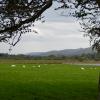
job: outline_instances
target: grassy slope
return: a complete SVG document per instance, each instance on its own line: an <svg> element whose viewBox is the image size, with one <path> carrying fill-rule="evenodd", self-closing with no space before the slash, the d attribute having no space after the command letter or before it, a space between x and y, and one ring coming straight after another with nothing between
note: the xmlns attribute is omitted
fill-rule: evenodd
<svg viewBox="0 0 100 100"><path fill-rule="evenodd" d="M86 66L85 65L85 70L81 70L80 67L82 66L68 65L60 64L56 65L52 64L50 65L46 65L42 64L40 68L36 67L35 68L31 67L34 65L30 64L26 64L26 68L22 68L22 66L21 64L17 64L17 67L12 68L10 64L0 64L0 100L95 100L97 99L97 95L98 89L97 90L98 78L98 72L100 68L98 66L96 70L90 69L90 67Z"/></svg>

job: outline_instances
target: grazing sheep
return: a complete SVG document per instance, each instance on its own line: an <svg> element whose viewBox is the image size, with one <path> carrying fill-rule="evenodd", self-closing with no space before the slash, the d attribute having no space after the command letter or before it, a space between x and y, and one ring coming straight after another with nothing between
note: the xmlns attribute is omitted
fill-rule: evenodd
<svg viewBox="0 0 100 100"><path fill-rule="evenodd" d="M11 65L11 67L16 67L16 65Z"/></svg>
<svg viewBox="0 0 100 100"><path fill-rule="evenodd" d="M24 65L21 67L26 68L26 66Z"/></svg>
<svg viewBox="0 0 100 100"><path fill-rule="evenodd" d="M40 68L40 65L37 66Z"/></svg>
<svg viewBox="0 0 100 100"><path fill-rule="evenodd" d="M85 68L81 67L81 70L85 70Z"/></svg>

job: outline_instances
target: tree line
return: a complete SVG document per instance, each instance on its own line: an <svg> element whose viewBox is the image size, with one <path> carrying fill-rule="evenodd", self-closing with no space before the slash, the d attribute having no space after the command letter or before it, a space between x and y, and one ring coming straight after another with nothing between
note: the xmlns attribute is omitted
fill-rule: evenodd
<svg viewBox="0 0 100 100"><path fill-rule="evenodd" d="M0 54L0 59L7 59L20 60L72 60L72 61L76 60L81 61L92 60L99 61L100 59L100 53L86 54L77 55L75 56L76 55L72 56L63 56L65 55L59 56L52 55L46 56L33 56L18 54L20 55L12 55L1 53Z"/></svg>

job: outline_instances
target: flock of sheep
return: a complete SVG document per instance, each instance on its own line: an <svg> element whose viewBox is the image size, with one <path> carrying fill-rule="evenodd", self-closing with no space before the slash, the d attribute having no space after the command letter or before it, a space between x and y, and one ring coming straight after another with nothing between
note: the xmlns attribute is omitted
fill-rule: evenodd
<svg viewBox="0 0 100 100"><path fill-rule="evenodd" d="M31 67L33 67L36 68L34 67L40 68L42 66L40 65L35 65ZM90 67L90 69L95 69L96 70L98 68L94 67ZM22 68L26 68L26 65L22 65ZM81 70L85 70L85 68L83 67L80 68ZM16 67L16 65L11 65L11 67ZM47 65L46 63L45 65Z"/></svg>
<svg viewBox="0 0 100 100"><path fill-rule="evenodd" d="M42 66L38 65L37 66L33 66L31 67L36 67L40 68ZM26 68L26 65L22 65L22 68ZM11 65L11 67L16 67L16 65Z"/></svg>
<svg viewBox="0 0 100 100"><path fill-rule="evenodd" d="M90 67L90 69L98 69L95 67ZM81 70L85 70L85 68L83 67L81 67Z"/></svg>

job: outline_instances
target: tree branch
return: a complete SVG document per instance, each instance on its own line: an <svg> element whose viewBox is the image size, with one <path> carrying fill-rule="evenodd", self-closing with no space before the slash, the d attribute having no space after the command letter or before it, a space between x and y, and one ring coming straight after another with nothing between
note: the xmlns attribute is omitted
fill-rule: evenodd
<svg viewBox="0 0 100 100"><path fill-rule="evenodd" d="M54 0L47 0L46 3L43 8L36 12L36 14L35 14L31 17L23 21L22 21L15 25L10 27L8 27L2 30L0 30L0 33L9 32L11 32L9 31L13 32L17 30L23 25L28 23L33 22L40 16L41 16L42 13L47 9L52 6L52 1Z"/></svg>

